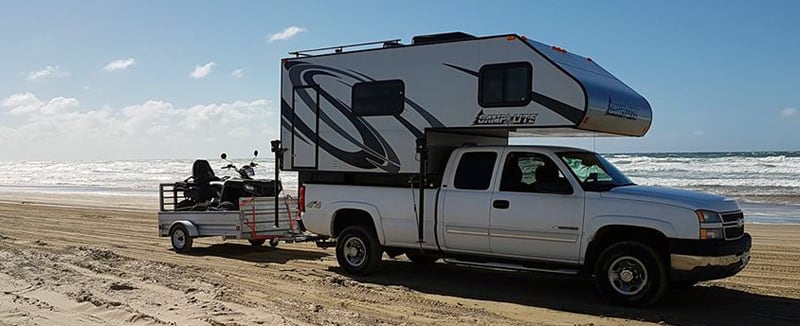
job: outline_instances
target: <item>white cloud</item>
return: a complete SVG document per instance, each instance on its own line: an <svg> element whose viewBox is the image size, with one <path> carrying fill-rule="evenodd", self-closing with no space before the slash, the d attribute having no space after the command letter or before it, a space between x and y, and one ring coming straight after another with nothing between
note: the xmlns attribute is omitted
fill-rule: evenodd
<svg viewBox="0 0 800 326"><path fill-rule="evenodd" d="M237 69L231 72L231 76L237 79L243 77L243 69Z"/></svg>
<svg viewBox="0 0 800 326"><path fill-rule="evenodd" d="M271 43L276 41L287 40L293 37L302 32L305 32L307 29L295 26L291 26L286 28L282 31L277 33L271 34L268 40Z"/></svg>
<svg viewBox="0 0 800 326"><path fill-rule="evenodd" d="M206 64L201 66L197 65L194 70L190 75L192 78L199 79L203 78L210 74L213 68L213 67L217 65L213 62L210 62Z"/></svg>
<svg viewBox="0 0 800 326"><path fill-rule="evenodd" d="M92 88L88 85L86 85L81 88L86 91L92 90L90 89Z"/></svg>
<svg viewBox="0 0 800 326"><path fill-rule="evenodd" d="M28 157L48 157L49 153L63 153L61 159L79 155L87 158L96 157L132 158L141 157L188 157L209 156L211 150L215 152L223 150L244 155L251 152L254 147L263 146L263 140L277 138L279 129L273 116L277 111L264 99L205 104L183 107L178 107L167 101L151 100L118 108L106 106L98 109L82 108L77 98L59 96L49 99L40 99L32 93L19 93L0 99L0 110L9 112L18 118L0 120L0 148L12 149L18 152L17 159Z"/></svg>
<svg viewBox="0 0 800 326"><path fill-rule="evenodd" d="M786 108L782 110L781 109L780 115L781 117L786 118L798 115L800 112L797 108Z"/></svg>
<svg viewBox="0 0 800 326"><path fill-rule="evenodd" d="M135 65L136 61L134 58L128 58L124 59L119 59L112 61L106 65L103 69L106 71L110 72L118 70L123 70L128 68L133 65Z"/></svg>
<svg viewBox="0 0 800 326"><path fill-rule="evenodd" d="M52 115L58 113L66 112L79 107L79 103L77 99L73 98L60 97L56 97L46 102L41 101L34 95L30 93L13 94L2 101L2 106L10 108L10 113L14 115L26 115L30 116L31 120L41 120L43 115Z"/></svg>
<svg viewBox="0 0 800 326"><path fill-rule="evenodd" d="M42 102L33 94L31 93L21 93L17 94L14 94L6 98L2 102L2 106L7 107L13 107L11 108L17 107L33 105L37 105Z"/></svg>
<svg viewBox="0 0 800 326"><path fill-rule="evenodd" d="M30 72L27 77L27 80L32 81L37 81L49 78L55 78L66 77L71 76L69 72L61 69L59 66L49 66L49 65L44 68L40 70Z"/></svg>

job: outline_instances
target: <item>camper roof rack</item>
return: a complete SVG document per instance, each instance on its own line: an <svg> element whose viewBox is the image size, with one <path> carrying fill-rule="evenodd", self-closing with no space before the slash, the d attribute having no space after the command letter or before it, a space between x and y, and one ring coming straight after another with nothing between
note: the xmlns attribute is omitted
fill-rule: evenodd
<svg viewBox="0 0 800 326"><path fill-rule="evenodd" d="M289 54L298 57L306 57L313 56L312 52L318 52L330 50L334 50L334 53L341 53L346 48L360 47L372 45L381 44L383 48L391 47L395 47L402 46L401 42L400 44L401 39L394 39L390 40L387 40L352 44L335 46L319 48L304 50L289 52Z"/></svg>

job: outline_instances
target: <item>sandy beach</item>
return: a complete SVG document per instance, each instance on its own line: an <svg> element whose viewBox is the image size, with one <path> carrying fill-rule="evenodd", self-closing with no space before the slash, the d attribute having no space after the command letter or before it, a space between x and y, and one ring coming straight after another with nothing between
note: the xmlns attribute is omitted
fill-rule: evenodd
<svg viewBox="0 0 800 326"><path fill-rule="evenodd" d="M18 198L0 195L0 307L0 325L107 325L112 324L163 325L415 325L419 324L566 325L672 324L681 325L758 325L797 324L800 320L800 225L746 225L754 240L751 264L741 273L729 279L702 283L690 289L672 290L663 301L647 309L631 309L612 306L603 301L590 281L536 274L479 270L438 263L429 267L416 267L402 256L392 260L385 256L382 272L370 277L353 278L340 272L332 249L318 249L313 243L281 245L277 248L252 248L245 242L209 238L197 240L194 252L183 256L172 251L167 238L157 238L155 210L136 210L125 198L69 200L42 197L23 202ZM71 207L57 204L71 201Z"/></svg>

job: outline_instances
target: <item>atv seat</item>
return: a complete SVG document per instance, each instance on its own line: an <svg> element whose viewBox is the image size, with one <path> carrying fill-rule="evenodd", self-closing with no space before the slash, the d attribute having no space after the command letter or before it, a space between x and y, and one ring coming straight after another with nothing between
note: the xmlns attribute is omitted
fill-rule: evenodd
<svg viewBox="0 0 800 326"><path fill-rule="evenodd" d="M193 165L192 172L192 176L194 183L198 190L198 195L197 202L205 202L210 200L215 197L215 195L210 186L210 181L219 181L220 179L216 177L212 168L207 160L196 160Z"/></svg>

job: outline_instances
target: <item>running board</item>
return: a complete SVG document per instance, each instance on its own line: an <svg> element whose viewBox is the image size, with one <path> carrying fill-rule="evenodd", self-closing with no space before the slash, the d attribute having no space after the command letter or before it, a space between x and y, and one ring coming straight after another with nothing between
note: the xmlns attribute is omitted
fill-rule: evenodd
<svg viewBox="0 0 800 326"><path fill-rule="evenodd" d="M517 271L540 272L561 274L570 275L577 275L580 271L576 269L553 269L533 268L515 264L490 262L486 263L478 262L465 261L452 258L443 259L446 263L476 267L494 269L500 269Z"/></svg>

